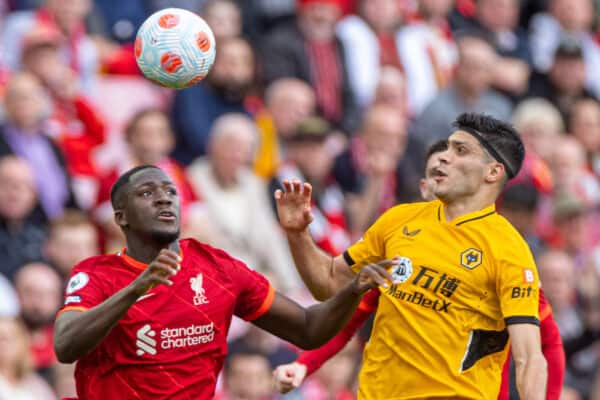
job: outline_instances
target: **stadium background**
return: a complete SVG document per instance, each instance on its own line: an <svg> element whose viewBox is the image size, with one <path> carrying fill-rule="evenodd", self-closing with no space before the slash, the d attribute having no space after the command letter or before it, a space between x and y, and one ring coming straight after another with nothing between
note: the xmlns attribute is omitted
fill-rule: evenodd
<svg viewBox="0 0 600 400"><path fill-rule="evenodd" d="M72 264L83 257L121 249L122 238L112 222L107 192L119 173L136 164L155 163L166 169L179 186L184 214L184 233L226 249L270 277L274 286L307 305L312 301L295 272L285 241L277 226L271 195L281 178L302 176L315 185L315 221L310 228L319 246L335 255L344 250L382 211L396 203L417 200L426 145L450 132L452 119L463 110L483 111L515 123L529 151L522 172L507 190L498 206L529 242L536 257L544 288L565 342L568 367L563 399L600 399L600 226L597 222L600 199L600 2L591 0L171 0L0 0L0 395L17 390L21 399L45 400L74 394L71 365L58 365L52 353L52 319L62 300L62 291ZM136 29L151 12L171 6L197 11L211 24L217 39L218 59L207 81L178 93L160 88L140 77L132 54ZM295 359L295 349L250 326L235 322L231 329L230 354L218 399L276 399L269 386L272 367ZM353 399L361 345L369 333L365 333L285 399ZM18 314L25 323L14 323Z"/></svg>

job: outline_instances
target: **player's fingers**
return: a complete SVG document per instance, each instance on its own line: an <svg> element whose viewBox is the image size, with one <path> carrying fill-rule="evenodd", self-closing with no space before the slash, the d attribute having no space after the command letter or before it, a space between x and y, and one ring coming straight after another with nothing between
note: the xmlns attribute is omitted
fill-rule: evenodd
<svg viewBox="0 0 600 400"><path fill-rule="evenodd" d="M295 179L292 183L294 192L297 193L301 193L302 191L302 184L299 180Z"/></svg>
<svg viewBox="0 0 600 400"><path fill-rule="evenodd" d="M276 200L280 200L282 198L283 194L283 192L279 189L278 189L274 192L274 196Z"/></svg>
<svg viewBox="0 0 600 400"><path fill-rule="evenodd" d="M159 252L159 256L167 257L168 258L177 261L175 262L179 262L182 260L180 254L172 250L168 249L162 249L160 253Z"/></svg>
<svg viewBox="0 0 600 400"><path fill-rule="evenodd" d="M368 265L361 270L365 272L363 272L368 279L367 286L372 287L378 286L389 287L384 277L375 270L372 265Z"/></svg>
<svg viewBox="0 0 600 400"><path fill-rule="evenodd" d="M299 387L302 383L304 378L304 374L300 373L296 373L292 381L292 386L295 388Z"/></svg>
<svg viewBox="0 0 600 400"><path fill-rule="evenodd" d="M303 185L302 191L302 195L305 197L310 198L311 196L312 190L312 186L310 183L306 182Z"/></svg>
<svg viewBox="0 0 600 400"><path fill-rule="evenodd" d="M378 275L391 282L393 278L390 272L384 267L380 265L376 264L372 264L371 266L373 269Z"/></svg>
<svg viewBox="0 0 600 400"><path fill-rule="evenodd" d="M154 275L167 276L171 276L176 275L178 271L177 267L172 266L161 262L154 262L149 268L151 274Z"/></svg>
<svg viewBox="0 0 600 400"><path fill-rule="evenodd" d="M160 254L155 260L155 263L169 266L175 269L178 269L179 267L180 262L178 256L174 257L171 253L171 255L164 254Z"/></svg>
<svg viewBox="0 0 600 400"><path fill-rule="evenodd" d="M173 282L165 277L158 275L153 275L152 278L153 285L155 286L158 284L164 284L168 286L172 286L173 284Z"/></svg>
<svg viewBox="0 0 600 400"><path fill-rule="evenodd" d="M286 194L287 193L291 193L293 192L293 188L291 182L288 180L283 180L283 182L282 183Z"/></svg>

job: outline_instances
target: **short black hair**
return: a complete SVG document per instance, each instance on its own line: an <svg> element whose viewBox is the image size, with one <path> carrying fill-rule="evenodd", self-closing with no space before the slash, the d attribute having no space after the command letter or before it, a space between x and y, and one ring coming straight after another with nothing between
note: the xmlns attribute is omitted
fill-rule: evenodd
<svg viewBox="0 0 600 400"><path fill-rule="evenodd" d="M514 127L510 124L485 114L479 113L464 113L459 115L453 125L459 130L470 131L476 131L491 148L500 156L501 160L496 160L505 165L507 176L510 179L517 175L522 165L525 155L525 149L522 140Z"/></svg>
<svg viewBox="0 0 600 400"><path fill-rule="evenodd" d="M110 194L111 203L114 210L120 206L122 189L128 185L131 176L136 173L143 170L152 168L159 169L159 167L152 165L141 165L133 168L127 171L121 175L112 187Z"/></svg>
<svg viewBox="0 0 600 400"><path fill-rule="evenodd" d="M438 140L429 146L426 152L426 156L425 161L427 162L430 158L433 155L447 150L448 148L448 141L446 140Z"/></svg>

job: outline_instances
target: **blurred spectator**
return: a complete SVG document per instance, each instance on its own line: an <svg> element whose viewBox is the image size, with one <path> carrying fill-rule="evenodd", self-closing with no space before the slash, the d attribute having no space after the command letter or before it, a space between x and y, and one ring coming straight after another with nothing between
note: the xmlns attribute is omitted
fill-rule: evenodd
<svg viewBox="0 0 600 400"><path fill-rule="evenodd" d="M576 101L571 110L568 127L570 132L585 148L588 168L600 177L600 103L596 100L589 98L583 98Z"/></svg>
<svg viewBox="0 0 600 400"><path fill-rule="evenodd" d="M203 223L195 222L196 229L192 231L195 237L216 247L223 248L235 257L243 260L250 266L261 272L276 275L282 287L277 289L291 289L299 286L299 278L295 269L285 238L281 233L270 203L265 183L252 173L251 166L258 139L256 126L250 118L242 114L225 114L216 120L212 128L207 157L198 159L191 164L187 171L194 189L202 197L204 209Z"/></svg>
<svg viewBox="0 0 600 400"><path fill-rule="evenodd" d="M556 51L553 62L547 74L539 73L533 74L530 82L530 86L528 94L529 97L541 97L546 99L553 103L560 111L565 122L566 122L574 104L580 97L593 97L592 93L586 89L585 85L586 77L589 73L584 62L582 50L577 43L572 40L565 40L561 42Z"/></svg>
<svg viewBox="0 0 600 400"><path fill-rule="evenodd" d="M438 93L450 83L457 61L457 49L451 33L447 18L453 4L453 0L420 0L418 4L419 8L417 14L406 22L406 26L402 28L397 39L399 48L401 62L405 72L408 89L409 108L411 115L419 115Z"/></svg>
<svg viewBox="0 0 600 400"><path fill-rule="evenodd" d="M44 247L44 253L45 257L62 276L64 283L68 280L72 268L79 262L89 257L99 254L99 242L97 230L87 215L77 210L67 210L63 216L51 222L48 234L48 239Z"/></svg>
<svg viewBox="0 0 600 400"><path fill-rule="evenodd" d="M479 0L477 4L476 20L475 25L488 33L499 56L494 69L494 87L516 97L522 95L528 88L528 83L531 70L530 66L532 62L531 57L527 32L518 27L520 0Z"/></svg>
<svg viewBox="0 0 600 400"><path fill-rule="evenodd" d="M107 36L116 41L123 43L129 43L133 42L137 31L148 15L147 0L130 0L123 2L120 0L94 0L94 5L100 13L102 29Z"/></svg>
<svg viewBox="0 0 600 400"><path fill-rule="evenodd" d="M174 136L168 117L164 112L157 109L146 109L140 111L133 116L125 129L126 153L122 155L117 166L99 178L99 188L94 217L103 229L103 247L108 251L119 251L124 244L121 230L114 221L112 205L110 201L110 190L120 175L134 166L143 165L156 165L163 169L172 179L178 191L181 208L182 228L186 229L188 212L197 200L196 196L182 166L168 156L174 147Z"/></svg>
<svg viewBox="0 0 600 400"><path fill-rule="evenodd" d="M224 392L216 396L216 400L265 400L274 399L271 381L271 368L268 360L264 354L258 351L250 349L240 349L236 351L231 351L225 363L224 374Z"/></svg>
<svg viewBox="0 0 600 400"><path fill-rule="evenodd" d="M254 166L255 172L261 177L269 179L274 175L281 160L286 151L285 147L287 139L295 133L299 122L314 114L316 106L316 101L313 89L305 82L295 78L280 78L269 85L265 92L265 108L256 115L256 123L259 129L260 139Z"/></svg>
<svg viewBox="0 0 600 400"><path fill-rule="evenodd" d="M265 37L275 28L293 23L295 16L297 0L279 0L275 1L269 0L235 0L242 12L243 26L244 35L252 42L255 47L259 47L262 43Z"/></svg>
<svg viewBox="0 0 600 400"><path fill-rule="evenodd" d="M13 156L0 157L0 208L0 258L2 262L0 266L0 272L12 280L19 267L28 262L42 260L42 254L43 244L46 238L46 234L43 227L33 222L30 218L37 203L37 198L33 173L28 164L23 160Z"/></svg>
<svg viewBox="0 0 600 400"><path fill-rule="evenodd" d="M319 113L333 125L341 128L346 132L353 132L356 124L357 112L355 97L348 77L344 46L335 33L335 26L342 12L339 0L298 0L297 20L295 24L279 28L270 33L262 47L263 51L262 60L264 77L267 83L283 77L295 77L310 83L315 90Z"/></svg>
<svg viewBox="0 0 600 400"><path fill-rule="evenodd" d="M195 158L206 154L209 132L214 121L222 114L233 112L245 112L244 105L244 100L254 82L255 66L253 50L245 40L240 38L234 38L220 42L215 63L205 82L177 92L174 99L171 117L176 136L176 146L173 158L187 166Z"/></svg>
<svg viewBox="0 0 600 400"><path fill-rule="evenodd" d="M20 73L12 76L7 87L5 101L7 117L7 124L0 130L0 155L7 154L15 154L27 160L33 169L40 202L45 217L52 219L60 216L66 207L75 207L75 199L70 187L70 177L67 170L63 153L44 133L43 123L48 113L49 99L37 79L29 73Z"/></svg>
<svg viewBox="0 0 600 400"><path fill-rule="evenodd" d="M397 45L397 33L401 24L401 12L400 3L396 0L360 0L358 15L350 15L341 20L337 25L336 32L343 45L345 61L347 61L348 77L349 83L353 90L358 104L363 108L367 107L372 103L379 78L381 66L388 65L398 68L402 68Z"/></svg>
<svg viewBox="0 0 600 400"><path fill-rule="evenodd" d="M600 69L600 51L591 32L594 15L592 0L549 0L547 12L535 15L530 22L530 39L534 65L537 70L543 73L551 69L555 53L562 40L568 39L576 42L581 48L581 56L585 64L583 68L589 72L585 78L586 85L596 96L600 96L600 75L591 72Z"/></svg>
<svg viewBox="0 0 600 400"><path fill-rule="evenodd" d="M53 346L53 324L56 313L61 305L63 289L63 283L57 272L51 267L44 263L31 263L22 266L15 275L15 287L21 306L21 314L29 334L33 365L41 374L49 379L52 365L56 362Z"/></svg>
<svg viewBox="0 0 600 400"><path fill-rule="evenodd" d="M411 201L419 198L418 185L423 170L418 166L423 163L421 155L423 152L415 138L408 135L406 118L401 111L386 105L375 105L366 111L360 134L352 139L348 150L337 157L333 168L333 175L344 193L352 237L356 241L382 212L402 201Z"/></svg>
<svg viewBox="0 0 600 400"><path fill-rule="evenodd" d="M408 117L409 115L406 82L405 78L400 69L389 66L384 66L381 69L378 83L375 92L374 104L384 104L396 108L396 110L400 111Z"/></svg>
<svg viewBox="0 0 600 400"><path fill-rule="evenodd" d="M0 399L21 400L55 400L56 398L48 384L34 372L31 364L28 345L28 336L24 326L19 319L12 317L0 317Z"/></svg>
<svg viewBox="0 0 600 400"><path fill-rule="evenodd" d="M241 35L242 29L242 21L241 12L236 3L232 0L208 0L203 4L201 11L201 15L211 28L215 37L216 43L220 44L222 40L238 37Z"/></svg>
<svg viewBox="0 0 600 400"><path fill-rule="evenodd" d="M84 86L87 90L91 90L94 78L99 68L99 56L96 46L90 37L86 34L85 19L91 9L92 0L46 0L43 6L34 11L26 11L14 13L7 17L3 29L3 46L5 53L5 61L11 69L17 70L20 66L21 55L24 43L24 38L27 33L33 30L36 25L46 25L57 29L62 35L60 50L63 62L71 67L81 78Z"/></svg>
<svg viewBox="0 0 600 400"><path fill-rule="evenodd" d="M556 190L571 193L586 204L590 208L600 205L600 184L597 177L587 168L586 152L581 143L576 139L572 137L565 137L552 143L554 150L551 164L551 168L554 179Z"/></svg>
<svg viewBox="0 0 600 400"><path fill-rule="evenodd" d="M539 192L533 184L523 183L508 186L503 192L499 206L499 213L503 215L517 230L523 237L529 246L534 257L540 254L545 248L545 244L540 236L536 233L536 216L539 203Z"/></svg>
<svg viewBox="0 0 600 400"><path fill-rule="evenodd" d="M503 120L509 120L511 113L511 104L508 99L491 88L493 77L493 71L497 58L495 51L485 39L472 33L457 38L459 57L456 73L456 77L452 85L440 92L418 117L414 125L415 132L424 142L426 146L440 139L445 139L452 131L452 123L458 114L465 112L483 112Z"/></svg>
<svg viewBox="0 0 600 400"><path fill-rule="evenodd" d="M281 164L276 176L271 181L269 190L271 194L282 185L282 181L298 179L304 182L309 182L312 186L312 196L313 206L311 210L314 219L309 226L310 232L316 243L323 250L333 255L341 254L349 245L350 241L343 193L340 186L330 174L337 154L330 149L330 141L334 132L326 121L317 117L311 117L302 122L295 133L288 141L288 151L285 162Z"/></svg>
<svg viewBox="0 0 600 400"><path fill-rule="evenodd" d="M0 318L5 317L17 317L20 313L20 307L19 303L18 298L10 281L0 272Z"/></svg>

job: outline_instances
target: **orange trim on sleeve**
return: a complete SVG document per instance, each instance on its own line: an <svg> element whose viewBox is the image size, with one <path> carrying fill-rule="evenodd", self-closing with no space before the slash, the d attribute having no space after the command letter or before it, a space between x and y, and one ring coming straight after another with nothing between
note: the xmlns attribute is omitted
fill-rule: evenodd
<svg viewBox="0 0 600 400"><path fill-rule="evenodd" d="M243 319L247 321L252 321L258 318L264 314L269 310L273 303L275 296L275 289L269 284L269 291L262 304L257 310L248 316Z"/></svg>
<svg viewBox="0 0 600 400"><path fill-rule="evenodd" d="M57 313L56 318L57 318L63 313L67 311L77 311L82 312L88 310L88 308L83 306L68 306L64 308Z"/></svg>
<svg viewBox="0 0 600 400"><path fill-rule="evenodd" d="M552 309L550 305L548 304L546 304L544 308L540 310L539 311L540 321L542 321L549 317L552 313Z"/></svg>

